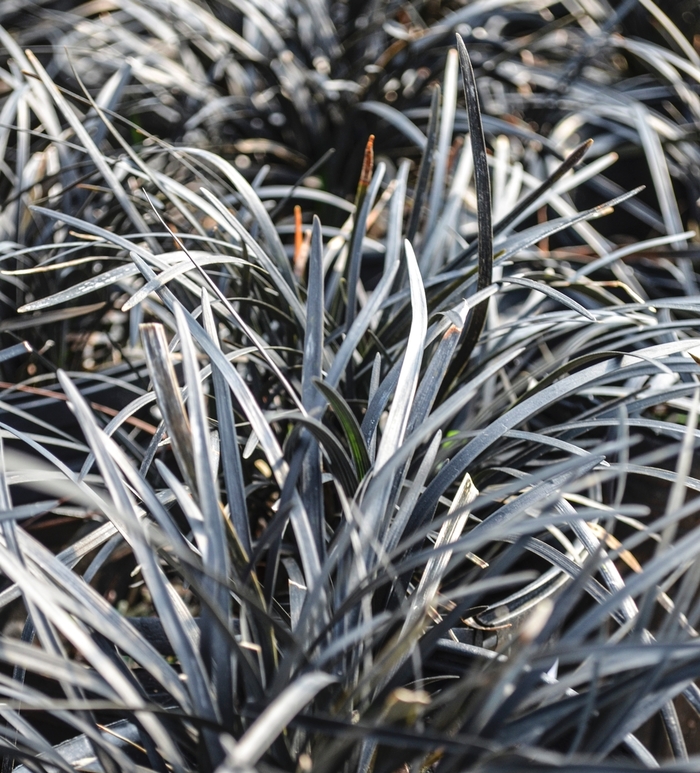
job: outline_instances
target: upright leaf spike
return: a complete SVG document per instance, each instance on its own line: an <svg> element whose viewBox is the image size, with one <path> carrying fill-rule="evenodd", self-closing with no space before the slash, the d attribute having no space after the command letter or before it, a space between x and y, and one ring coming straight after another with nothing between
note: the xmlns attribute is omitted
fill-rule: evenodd
<svg viewBox="0 0 700 773"><path fill-rule="evenodd" d="M471 145L474 162L474 173L476 186L479 248L479 278L477 289L482 289L491 283L493 252L493 242L490 181L485 141L478 94L472 66L466 47L461 36L456 35L471 136Z"/></svg>
<svg viewBox="0 0 700 773"><path fill-rule="evenodd" d="M472 66L466 47L461 36L457 33L456 38L461 67L470 130L477 201L478 247L478 273L477 292L491 284L493 264L493 234L490 179L478 94ZM445 379L443 391L451 386L464 371L483 329L488 307L486 303L481 303L474 308L468 322L456 357Z"/></svg>

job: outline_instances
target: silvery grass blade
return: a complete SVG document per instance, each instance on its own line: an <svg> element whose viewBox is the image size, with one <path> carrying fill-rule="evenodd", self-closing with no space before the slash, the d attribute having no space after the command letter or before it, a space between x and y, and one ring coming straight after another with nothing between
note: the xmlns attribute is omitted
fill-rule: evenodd
<svg viewBox="0 0 700 773"><path fill-rule="evenodd" d="M355 560L361 560L352 544L353 536L352 531L354 527L350 502L344 494L341 487L335 486L346 522L351 525L340 530L332 544L322 568L323 574L320 582L312 589L304 593L298 621L296 627L297 636L294 648L290 650L278 669L272 691L276 695L289 683L292 674L307 663L310 656L327 641L329 635L351 605L347 604L339 611L333 609L334 617L330 617L308 637L303 636L311 627L314 619L315 608L323 598L325 584L330 584L335 573L342 568L342 562L350 551Z"/></svg>
<svg viewBox="0 0 700 773"><path fill-rule="evenodd" d="M31 106L48 134L56 138L60 137L61 131L60 123L49 90L42 81L29 78L28 83L34 98L30 101ZM27 55L13 37L4 27L0 26L0 41L16 62L25 72L31 72L33 68ZM57 151L63 166L69 166L69 157L61 143L57 143ZM15 88L22 88L23 83L19 81Z"/></svg>
<svg viewBox="0 0 700 773"><path fill-rule="evenodd" d="M123 539L119 533L114 534L100 546L96 554L92 559L83 574L83 579L87 584L91 584L99 571L103 568L110 559L118 547L123 543Z"/></svg>
<svg viewBox="0 0 700 773"><path fill-rule="evenodd" d="M32 436L0 422L1 428L31 448L51 463L51 467L40 471L34 480L36 489L42 489L37 485L42 478L42 473L46 477L49 472L59 471L59 478L66 478L60 482L70 481L67 487L55 486L54 490L64 489L60 492L72 500L76 500L90 507L95 507L99 512L103 512L107 504L101 495L82 480L63 462L48 449L45 444L38 442ZM35 460L21 455L19 459L24 459L24 465L27 470L37 466Z"/></svg>
<svg viewBox="0 0 700 773"><path fill-rule="evenodd" d="M412 408L406 432L408 436L421 424L431 411L448 368L456 349L465 324L467 311L466 304L447 314L449 325L438 344L421 379Z"/></svg>
<svg viewBox="0 0 700 773"><path fill-rule="evenodd" d="M664 725L671 744L673 754L675 758L687 762L688 760L688 753L687 748L683 734L683 729L674 705L672 701L668 701L660 709ZM633 722L628 723L636 729L642 724L640 716L636 716ZM654 711L657 707L653 705L647 707L647 713L649 717L653 715ZM675 689L670 692L672 697L677 697ZM644 713L639 712L643 718Z"/></svg>
<svg viewBox="0 0 700 773"><path fill-rule="evenodd" d="M188 678L187 685L195 708L204 718L215 719L216 713L204 667L187 633L181 616L187 609L175 603L174 595L168 591L169 584L150 547L147 543L131 497L107 449L113 441L105 436L97 426L91 413L77 389L63 374L59 373L59 378L83 431L91 446L114 504L110 511L111 518L123 532L134 552L168 637Z"/></svg>
<svg viewBox="0 0 700 773"><path fill-rule="evenodd" d="M145 394L141 395L116 414L104 428L105 434L110 437L116 433L137 412L152 403L155 403L157 398L155 392L148 392ZM94 462L94 455L90 451L82 467L79 476L81 480L87 476ZM156 445L162 441L165 430L163 423L161 423L154 433L154 440ZM153 453L154 455L156 450L154 446ZM148 450L145 456L148 457Z"/></svg>
<svg viewBox="0 0 700 773"><path fill-rule="evenodd" d="M137 773L138 768L124 751L107 742L93 725L78 718L85 710L76 709L75 713L58 710L51 712L56 718L65 722L70 727L83 735L78 737L84 742L81 751L85 752L82 758L106 771L123 770L132 773ZM10 742L0 742L0 747L9 753L5 758L12 765L22 759L26 759L26 764L14 769L24 773L28 771L44 771L57 769L51 764L45 768L42 764L45 754L30 755L23 749L18 748L17 732L11 733L3 728L0 734L12 737ZM59 770L65 769L68 764L66 760L62 758L62 764L58 766ZM66 747L61 750L68 756ZM53 757L49 753L48 760Z"/></svg>
<svg viewBox="0 0 700 773"><path fill-rule="evenodd" d="M549 190L544 192L539 199L532 202L525 210L521 211L513 222L504 230L505 234L514 228L527 218L536 213L538 209L551 203L552 207L557 211L561 210L561 202L565 201L563 195L576 190L584 183L590 181L597 181L600 177L602 172L618 160L618 154L610 153L598 158L560 181ZM535 186L538 180L525 173L523 178L531 185ZM622 188L617 187L610 190L619 195L623 192ZM623 207L627 209L631 208L631 204Z"/></svg>
<svg viewBox="0 0 700 773"><path fill-rule="evenodd" d="M429 199L429 204L424 233L427 241L430 237L437 221L438 214L442 209L445 178L447 170L449 151L454 131L454 126L458 89L458 71L459 57L455 49L450 49L446 57L442 95L442 104L440 112L440 122L434 162L432 183ZM421 259L419 263L423 276L427 275L427 267Z"/></svg>
<svg viewBox="0 0 700 773"><path fill-rule="evenodd" d="M197 492L197 482L190 424L175 373L163 326L155 323L141 325L141 334L146 360L158 406L163 418L177 463L188 486L193 492Z"/></svg>
<svg viewBox="0 0 700 773"><path fill-rule="evenodd" d="M21 313L29 312L66 302L99 289L113 285L128 277L138 275L138 269L132 265L124 265L109 270L98 276L85 281L43 299L25 305L17 310ZM35 324L32 318L28 323ZM49 318L49 322L54 320ZM82 307L88 309L90 307Z"/></svg>
<svg viewBox="0 0 700 773"><path fill-rule="evenodd" d="M290 396L301 410L302 408L295 392L281 368L284 364L273 348L266 345L260 335L253 330L245 322L220 289L203 270L202 266L195 260L191 253L173 233L173 237L198 271L207 284L222 303L226 310L255 346L273 371L278 377ZM160 282L162 276L150 278L146 285L157 291L165 287L165 282ZM143 273L143 262L135 252L130 253L132 259ZM197 295L201 295L201 288ZM217 262L227 262L225 261L213 261Z"/></svg>
<svg viewBox="0 0 700 773"><path fill-rule="evenodd" d="M395 454L403 442L418 384L427 327L428 314L422 278L414 252L410 244L405 241L404 252L406 258L411 292L411 303L413 314L411 328L398 378L394 396L378 447L371 477L362 498L363 515L369 531L382 533L388 524L386 509L391 497L391 486L382 488L376 481L377 474Z"/></svg>
<svg viewBox="0 0 700 773"><path fill-rule="evenodd" d="M261 700L263 695L260 673L255 661L245 649L239 646L232 633L233 627L229 616L224 615L219 602L211 592L211 582L204 582L211 579L207 571L198 571L199 567L180 563L177 567L201 596L200 602L211 612L219 631L227 634L226 640L235 652L237 664L242 672L246 688L255 700ZM157 460L156 465L163 478L170 487L193 529L197 533L203 534L202 524L204 520L200 510L181 484L166 467ZM244 593L240 585L236 585L235 590L238 601L242 608L254 609L254 614L261 618L262 626L268 624L265 629L273 630L269 620L263 619L259 589L254 590L258 597L257 601ZM199 630L193 640L199 642ZM274 640L268 642L268 646L274 646ZM259 636L259 642L265 642L263 638Z"/></svg>
<svg viewBox="0 0 700 773"><path fill-rule="evenodd" d="M379 386L381 376L382 358L381 354L376 353L372 365L368 390L367 407L365 417L373 401ZM369 456L372 464L376 456L376 433L370 432L371 436L367 444ZM364 417L363 422L361 429L364 427ZM376 420L374 425L376 428Z"/></svg>
<svg viewBox="0 0 700 773"><path fill-rule="evenodd" d="M700 396L696 388L693 393L693 398L686 415L685 430L678 454L674 479L665 507L665 515L670 515L680 509L684 504L690 481L690 473L692 469L695 449L697 444L696 435L698 420L698 413ZM657 552L661 552L666 544L670 544L676 535L676 527L672 526L662 534L662 541Z"/></svg>
<svg viewBox="0 0 700 773"><path fill-rule="evenodd" d="M72 73L78 82L86 102L91 108L86 117L85 122L87 130L92 112L96 114L98 121L94 139L95 146L99 146L101 138L108 132L113 140L121 147L132 164L131 172L140 171L152 184L158 185L156 178L148 164L144 162L135 150L115 127L108 117L108 112L117 117L119 116L103 103L110 95L110 81L105 85L95 101L91 96L71 62ZM133 72L129 62L118 70L110 80L115 82L112 88L123 89ZM175 197L169 196L169 200L190 223L196 228L196 222ZM149 246L152 248L157 235L148 234L147 238ZM122 168L127 166L127 162L123 162Z"/></svg>
<svg viewBox="0 0 700 773"><path fill-rule="evenodd" d="M307 324L304 341L304 353L302 371L302 400L306 411L312 410L316 396L314 380L321 377L324 342L324 312L323 289L323 249L320 220L314 215L312 231L308 269L308 279L306 308Z"/></svg>
<svg viewBox="0 0 700 773"><path fill-rule="evenodd" d="M72 445L77 449L79 445L73 443L71 436L66 432L55 427L35 415L3 401L0 401L0 408L10 414L30 423L35 424L43 430L47 430L51 433L56 435Z"/></svg>
<svg viewBox="0 0 700 773"><path fill-rule="evenodd" d="M391 197L387 222L387 231L385 241L385 250L384 267L391 265L395 260L399 258L399 254L403 247L402 237L408 179L410 168L410 163L407 159L403 159L399 167L396 179L396 187ZM377 323L375 329L382 330L390 312L388 308ZM400 286L402 282L401 276L396 284Z"/></svg>
<svg viewBox="0 0 700 773"><path fill-rule="evenodd" d="M315 671L300 676L275 698L237 742L229 736L223 736L222 739L227 752L226 759L219 769L219 773L232 773L243 770L252 770L272 744L294 717L308 705L322 690L335 682L336 678L320 671Z"/></svg>
<svg viewBox="0 0 700 773"><path fill-rule="evenodd" d="M510 541L508 534L515 533L525 517L527 508L547 508L557 497L560 491L570 484L579 476L583 476L598 466L602 462L603 456L595 456L591 458L575 458L554 466L551 475L532 486L528 491L502 506L471 529L468 534L454 541L450 548L434 547L413 555L406 563L407 568L417 564L420 558L426 559L450 550L475 552L490 542L502 539ZM425 521L421 521L414 510L413 518L408 530L409 537L397 550L405 549L424 535L427 528ZM574 576L578 570L577 565L564 558L560 551L546 547L548 561L556 560L558 566L565 569ZM526 525L527 529L536 532L543 527L534 522ZM537 552L543 550L531 541L527 543L527 548ZM558 522L568 523L569 514L559 518ZM440 519L440 523L450 517L449 513ZM403 563L397 566L397 570L402 569Z"/></svg>
<svg viewBox="0 0 700 773"><path fill-rule="evenodd" d="M456 34L469 122L477 201L478 243L478 270L477 291L485 289L492 282L493 254L493 238L490 179L477 88L470 59L461 36ZM483 303L473 309L459 349L459 355L448 372L446 379L447 387L456 381L467 366L469 358L479 339L485 322L488 305Z"/></svg>
<svg viewBox="0 0 700 773"><path fill-rule="evenodd" d="M224 356L220 349L210 338L189 312L183 310L189 328L196 341L209 357L213 367L218 367L241 405L250 422L255 435L260 441L278 485L283 486L287 468L279 445L251 392L236 370ZM161 288L159 293L167 306L172 310L179 303L167 288ZM133 252L132 258L147 279L152 279L153 270Z"/></svg>
<svg viewBox="0 0 700 773"><path fill-rule="evenodd" d="M11 319L0 322L0 332L21 330L62 321L89 314L105 307L104 301L99 303L80 306L35 315L30 318ZM31 350L29 343L23 342L3 351L3 361L20 354L25 354ZM19 348L24 346L24 351Z"/></svg>
<svg viewBox="0 0 700 773"><path fill-rule="evenodd" d="M353 203L337 195L324 190L302 186L298 182L294 185L265 185L255 189L262 201L279 200L270 216L273 217L286 204L293 198L305 201L326 204L339 210L352 214L355 210ZM303 176L301 180L313 174L312 169L320 162L316 162ZM277 230L281 233L282 225L278 225Z"/></svg>
<svg viewBox="0 0 700 773"><path fill-rule="evenodd" d="M30 89L28 84L21 86L17 83L14 89L13 88L9 97L4 103L0 112L0 122L3 126L0 130L0 162L3 172L14 185L18 183L16 174L5 160L10 137L11 128L17 117L18 105L22 97L22 92ZM6 30L0 27L0 40L5 40L8 36Z"/></svg>
<svg viewBox="0 0 700 773"><path fill-rule="evenodd" d="M397 129L407 139L421 150L425 150L427 144L427 140L426 136L411 119L391 105L375 101L366 101L358 104L358 109L375 114Z"/></svg>
<svg viewBox="0 0 700 773"><path fill-rule="evenodd" d="M215 579L211 596L219 601L222 618L230 615L230 597L226 584L230 571L230 566L224 516L220 503L216 480L216 473L211 456L211 443L202 387L195 349L184 315L183 308L178 304L174 308L183 362L183 370L187 387L192 449L197 485L197 496L207 538L203 561ZM219 704L222 709L230 704L230 660L224 642L212 631L211 641L207 641L207 620L203 619L204 634L200 647L210 673L217 673L220 680Z"/></svg>
<svg viewBox="0 0 700 773"><path fill-rule="evenodd" d="M417 233L428 188L428 183L433 165L433 160L440 112L441 96L440 86L436 84L432 89L431 102L426 140L416 182L410 216L406 232L406 239L412 244ZM398 287L402 286L404 282L399 282Z"/></svg>
<svg viewBox="0 0 700 773"><path fill-rule="evenodd" d="M653 588L678 567L695 558L700 550L700 533L695 529L674 543L673 549L665 550L646 563L641 572L629 578L623 588L613 593L605 603L583 615L561 639L566 642L579 640L599 624L601 616L607 616L622 606L628 598L634 598Z"/></svg>
<svg viewBox="0 0 700 773"><path fill-rule="evenodd" d="M603 662L608 680L601 679L600 691L595 695L597 732L591 733L585 743L586 751L594 754L604 747L610 751L620 744L627 745L630 731L636 730L660 708L663 700L678 693L682 676L673 673L683 668L664 666L673 656L671 652L653 651L645 658L634 657L637 653L628 651L628 662L618 664L618 673L610 674L605 651L601 648L591 648L591 660L598 663ZM539 721L540 728L550 736L564 736L574 728L582 699L574 698L574 690L568 689L568 699L558 701L554 705L538 707L531 706L525 718L518 719L505 725L501 732L502 737L511 729L521 740L529 737L530 742L538 742L539 731L534 728ZM697 663L685 661L686 674L697 667ZM635 664L639 669L635 675L630 664ZM667 721L674 722L674 717L670 716Z"/></svg>
<svg viewBox="0 0 700 773"><path fill-rule="evenodd" d="M513 284L519 286L526 287L542 294L554 300L581 315L590 321L597 322L596 317L587 309L580 304L563 293L548 285L541 282L537 282L522 276L509 276L497 282L500 284Z"/></svg>
<svg viewBox="0 0 700 773"><path fill-rule="evenodd" d="M195 567L189 567L181 563L178 567L184 578L197 593L202 607L210 613L209 630L216 629L219 636L226 641L228 657L235 661L236 667L240 669L247 695L254 701L261 701L264 695L260 663L257 658L252 657L249 650L235 639L231 618L222 607L220 602L212 591L212 578L207 576L206 572L193 571ZM240 584L236 589L236 597L240 606L239 618L249 610L254 618L253 629L256 635L255 645L264 648L268 651L276 645L271 633L273 629L260 606L260 599L251 598L242 593ZM181 484L166 467L157 462L157 466L163 478L171 488L187 517L190 524L199 524L194 528L200 531L204 519L197 505L189 496ZM201 643L200 630L192 640L197 644ZM235 695L236 701L240 701L241 695ZM229 708L225 706L221 708L222 713Z"/></svg>
<svg viewBox="0 0 700 773"><path fill-rule="evenodd" d="M442 211L430 236L423 245L421 251L421 260L424 267L424 276L434 276L443 265L447 253L454 251L453 242L459 238L459 224L464 205L464 192L467 188L473 172L470 136L465 134L460 148L458 143L454 144L451 153L455 157L450 186L445 195L445 200ZM504 157L502 162L503 153L499 153L496 178L499 184L506 173ZM497 148L504 143L498 142ZM506 197L500 195L501 201Z"/></svg>
<svg viewBox="0 0 700 773"><path fill-rule="evenodd" d="M243 266L252 264L239 258L220 255L213 256L206 252L195 250L187 250L187 258L179 263L168 267L154 280L147 283L137 290L133 294L123 305L121 310L125 312L130 310L164 285L168 284L173 279L192 271L196 267L203 267L209 265L236 265Z"/></svg>
<svg viewBox="0 0 700 773"><path fill-rule="evenodd" d="M221 458L230 519L237 539L240 543L245 559L251 555L252 540L246 500L244 478L231 394L219 370L212 367L212 377L217 415L219 434L221 441ZM202 306L205 328L212 341L221 348L217 333L208 293L202 292Z"/></svg>
<svg viewBox="0 0 700 773"><path fill-rule="evenodd" d="M111 441L107 444L109 452L133 488L139 495L153 517L162 529L165 538L160 541L167 545L167 549L178 558L182 565L194 564L195 569L199 569L199 563L190 545L172 521L170 516L148 484L132 466L126 456ZM200 629L195 623L190 613L170 587L166 587L180 616L183 630L189 638L193 646L197 646L200 640ZM157 540L156 534L151 533L150 537L155 544Z"/></svg>
<svg viewBox="0 0 700 773"><path fill-rule="evenodd" d="M389 629L389 624L394 621L395 615L388 612L372 615L364 622L352 628L345 634L335 639L331 645L322 650L320 654L312 659L313 665L318 668L326 667L335 660L348 653L348 651L362 643L366 645L374 640L378 642Z"/></svg>
<svg viewBox="0 0 700 773"><path fill-rule="evenodd" d="M494 233L498 234L507 230L511 224L518 220L522 213L527 210L548 191L552 189L561 178L581 162L593 143L591 138L582 143L569 154L541 184L521 200L517 204L510 212L494 225ZM451 265L455 266L468 256L462 252Z"/></svg>
<svg viewBox="0 0 700 773"><path fill-rule="evenodd" d="M55 630L40 611L32 603L25 595L23 599L27 612L27 616L22 636L27 640L31 641L34 637L35 631L39 633L40 642L44 648L58 655L64 654L58 641ZM3 519L0 523L0 530L6 547L23 563L24 559L18 541L18 529L15 519ZM5 473L4 446L2 438L0 438L0 509L7 511L12 510L12 500L7 477ZM25 678L25 672L15 666L12 677L22 684ZM71 683L61 686L68 697L78 697Z"/></svg>
<svg viewBox="0 0 700 773"><path fill-rule="evenodd" d="M312 410L317 397L314 382L321 378L324 345L323 248L320 219L314 215L312 230L308 266L307 297L306 303L307 321L304 342L301 395L304 408L308 411ZM325 552L322 475L321 458L319 445L302 432L299 452L304 454L300 482L300 493L310 521L312 529L317 539L318 556L323 557Z"/></svg>
<svg viewBox="0 0 700 773"><path fill-rule="evenodd" d="M673 188L663 148L658 134L650 125L650 117L649 112L643 105L635 103L633 114L637 131L648 163L667 233L678 233L684 230ZM678 242L677 247L684 246L683 242Z"/></svg>
<svg viewBox="0 0 700 773"><path fill-rule="evenodd" d="M81 689L88 691L104 699L113 701L118 705L118 700L114 700L114 691L94 669L89 669L66 658L58 657L47 652L36 646L8 638L4 638L0 644L0 658L4 662L10 664L14 662L26 670L48 678L62 681L71 682ZM30 690L26 685L21 687L22 690Z"/></svg>
<svg viewBox="0 0 700 773"><path fill-rule="evenodd" d="M204 526L204 518L199 507L193 498L191 494L163 462L156 458L155 463L158 472L183 512L191 530L199 552L204 556L208 551L208 536ZM179 540L184 539L181 534Z"/></svg>
<svg viewBox="0 0 700 773"><path fill-rule="evenodd" d="M589 555L597 556L600 566L600 573L607 588L612 592L624 590L625 583L619 571L589 526L582 520L576 517L576 511L570 503L562 499L554 505L556 510L571 516L570 526L573 532L582 543ZM624 615L630 620L634 618L638 612L637 606L631 599L627 599L621 608Z"/></svg>
<svg viewBox="0 0 700 773"><path fill-rule="evenodd" d="M678 341L668 344L658 344L639 349L631 353L623 351L610 351L603 349L573 359L546 375L529 391L529 395L533 395L553 383L557 377L572 370L581 365L612 357L621 357L620 367L629 367L637 363L644 363L651 366L651 370L668 374L670 367L664 363L663 359L678 352L683 352L694 348L694 341ZM635 405L634 400L635 394L629 394L630 405ZM687 364L687 360L683 359L683 364Z"/></svg>
<svg viewBox="0 0 700 773"><path fill-rule="evenodd" d="M183 560L196 561L191 545L186 540L173 519L147 481L134 467L122 449L110 440L107 446L108 451L121 471L123 476L137 494L167 538L170 547L177 551Z"/></svg>
<svg viewBox="0 0 700 773"><path fill-rule="evenodd" d="M10 726L14 731L12 740L14 744L22 743L32 756L42 756L48 760L60 770L70 773L73 768L67 764L65 760L35 728L16 711L8 709L2 709L0 715L9 727L2 729L3 734L11 735ZM21 700L28 706L41 702L32 699L27 690L22 690Z"/></svg>
<svg viewBox="0 0 700 773"><path fill-rule="evenodd" d="M671 668L697 660L689 642L670 642L666 643L650 642L642 646L638 641L628 639L614 643L613 647L608 640L571 647L555 644L552 648L536 653L532 662L533 668L542 667L552 660L552 656L557 658L562 666L577 665L575 672L563 675L557 680L544 681L529 696L521 695L522 701L521 706L526 709L535 706L541 706L562 699L573 688L585 687L595 672L600 677L609 677L621 672L637 672L637 679L643 673L642 669L655 666L665 660ZM523 725L528 724L528 720L524 720Z"/></svg>
<svg viewBox="0 0 700 773"><path fill-rule="evenodd" d="M88 113L85 118L84 127L90 134L96 146L99 147L109 130L115 136L114 130L106 116L104 110L114 111L117 107L122 98L124 90L132 76L132 68L128 62L124 62L106 82L93 102L94 115ZM86 99L90 99L90 94L81 84L81 88Z"/></svg>
<svg viewBox="0 0 700 773"><path fill-rule="evenodd" d="M19 521L34 517L49 512L57 507L61 504L61 500L46 500L24 505L12 506L6 500L3 504L3 508L0 512L0 521Z"/></svg>
<svg viewBox="0 0 700 773"><path fill-rule="evenodd" d="M0 363L5 362L26 354L32 351L31 346L26 342L25 341L0 350Z"/></svg>
<svg viewBox="0 0 700 773"><path fill-rule="evenodd" d="M105 434L111 436L137 412L157 400L154 392L147 392L128 404L111 419L104 429ZM235 359L239 357L246 357L257 351L256 347L244 347L226 355L228 359ZM153 437L155 444L144 457L148 458L151 449L155 455L156 447L163 439L162 435L164 428L162 424ZM85 477L91 467L94 460L91 453L84 462L79 478ZM205 379L211 372L211 365L202 368L201 375ZM142 470L150 468L150 463L143 467ZM205 320L208 318L205 309Z"/></svg>
<svg viewBox="0 0 700 773"><path fill-rule="evenodd" d="M678 240L690 239L694 232L686 231L681 233L669 235L652 239L644 240L620 248L615 250L609 254L589 263L577 270L573 278L575 280L583 276L588 276L596 271L609 265L622 258L639 252L668 244Z"/></svg>
<svg viewBox="0 0 700 773"><path fill-rule="evenodd" d="M502 244L494 264L496 266L501 266L521 251L541 240L582 222L584 222L611 214L614 206L629 198L638 194L643 188L637 188L615 199L574 215L558 218L541 225L534 226L510 237ZM475 284L473 275L466 282L462 282L437 306L440 311L454 304L458 298L463 297L468 288ZM443 279L450 278L448 273Z"/></svg>
<svg viewBox="0 0 700 773"><path fill-rule="evenodd" d="M341 208L346 208L348 202L341 198L325 191L320 191L309 188L302 188L302 182L313 175L322 168L335 152L335 148L330 148L299 177L294 185L288 188L287 192L283 193L281 198L270 213L270 219L274 219L294 195L298 194L301 190L301 196L307 196L313 200L327 201L329 203L334 203ZM258 194L262 196L262 187L257 189ZM347 210L352 212L352 206Z"/></svg>
<svg viewBox="0 0 700 773"><path fill-rule="evenodd" d="M360 279L360 273L363 243L367 228L367 218L375 203L376 198L385 173L386 167L384 163L379 163L370 181L361 178L358 187L358 199L356 213L350 245L347 267L347 297L345 313L345 330L349 331L355 319L357 312L357 286ZM371 174L373 160L367 162L367 155L363 166L362 175Z"/></svg>
<svg viewBox="0 0 700 773"><path fill-rule="evenodd" d="M283 558L282 562L288 575L290 627L293 633L297 630L301 615L307 590L302 572L295 560L291 558Z"/></svg>
<svg viewBox="0 0 700 773"><path fill-rule="evenodd" d="M411 293L411 303L413 318L393 400L377 451L375 467L379 471L402 443L408 422L411 408L417 388L427 327L428 314L424 289L416 258L410 243L405 242L404 250L408 271Z"/></svg>
<svg viewBox="0 0 700 773"><path fill-rule="evenodd" d="M338 38L338 33L336 25L329 12L327 6L319 2L319 0L305 0L303 5L308 7L309 16L314 20L311 23L311 27L314 31L316 36L314 42L322 48L331 61L340 56L342 51L341 44Z"/></svg>
<svg viewBox="0 0 700 773"><path fill-rule="evenodd" d="M400 358L394 364L389 372L377 386L374 392L370 397L361 426L362 432L368 447L376 447L377 437L376 432L380 418L390 398L396 387L401 369L402 359ZM377 369L377 377L380 373L380 364ZM374 456L376 457L376 450Z"/></svg>

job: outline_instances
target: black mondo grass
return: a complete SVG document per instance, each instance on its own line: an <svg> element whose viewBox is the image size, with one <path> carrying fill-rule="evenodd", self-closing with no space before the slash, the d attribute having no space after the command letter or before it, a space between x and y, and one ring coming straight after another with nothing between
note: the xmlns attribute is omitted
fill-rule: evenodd
<svg viewBox="0 0 700 773"><path fill-rule="evenodd" d="M700 63L697 3L591 0L414 3L227 0L45 0L23 3L0 5L0 747L3 771L386 773L409 772L697 770L700 765L700 529L699 523L700 301L698 278Z"/></svg>

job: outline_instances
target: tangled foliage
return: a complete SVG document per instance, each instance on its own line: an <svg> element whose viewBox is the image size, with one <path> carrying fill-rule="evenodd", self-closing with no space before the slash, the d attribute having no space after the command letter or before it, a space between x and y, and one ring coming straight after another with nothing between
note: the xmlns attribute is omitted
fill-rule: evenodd
<svg viewBox="0 0 700 773"><path fill-rule="evenodd" d="M663 9L650 0L479 0L421 3L228 0L6 0L0 4L0 572L0 743L3 771L392 773L396 772L698 770L700 532L694 451L700 435L698 241L700 82L696 3L683 0Z"/></svg>

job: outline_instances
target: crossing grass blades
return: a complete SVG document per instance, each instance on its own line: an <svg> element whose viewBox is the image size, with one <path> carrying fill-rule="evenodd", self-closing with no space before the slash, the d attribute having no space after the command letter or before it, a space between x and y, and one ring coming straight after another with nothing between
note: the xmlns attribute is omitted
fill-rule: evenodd
<svg viewBox="0 0 700 773"><path fill-rule="evenodd" d="M696 278L700 57L687 35L691 2L667 13L651 1L479 2L426 4L108 1L4 3L0 9L1 384L0 569L0 742L4 771L297 772L698 770L700 707L700 539L697 465L700 301Z"/></svg>

